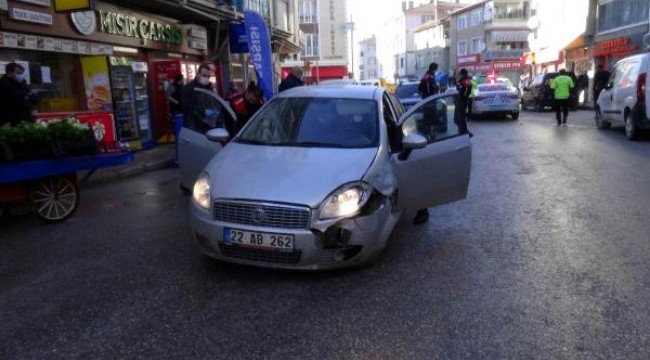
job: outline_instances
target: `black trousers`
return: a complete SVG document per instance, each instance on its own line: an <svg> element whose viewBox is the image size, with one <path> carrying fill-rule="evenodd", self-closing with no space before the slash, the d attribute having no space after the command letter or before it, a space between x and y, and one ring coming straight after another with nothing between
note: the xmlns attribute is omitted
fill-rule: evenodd
<svg viewBox="0 0 650 360"><path fill-rule="evenodd" d="M569 111L570 101L569 99L555 99L555 107L557 124L559 125L562 123L566 123Z"/></svg>

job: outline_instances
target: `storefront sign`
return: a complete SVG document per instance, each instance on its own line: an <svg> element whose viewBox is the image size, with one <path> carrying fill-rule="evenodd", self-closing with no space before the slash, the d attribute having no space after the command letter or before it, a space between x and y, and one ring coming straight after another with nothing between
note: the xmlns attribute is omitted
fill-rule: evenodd
<svg viewBox="0 0 650 360"><path fill-rule="evenodd" d="M54 0L54 5L55 11L60 12L77 11L88 10L92 8L92 0Z"/></svg>
<svg viewBox="0 0 650 360"><path fill-rule="evenodd" d="M203 39L207 39L207 31L204 29L193 26L188 29L187 33L189 37L191 37Z"/></svg>
<svg viewBox="0 0 650 360"><path fill-rule="evenodd" d="M35 5L46 7L51 7L52 3L51 0L16 0L18 1Z"/></svg>
<svg viewBox="0 0 650 360"><path fill-rule="evenodd" d="M100 20L100 31L111 34L140 38L178 45L182 45L183 34L182 29L175 25L162 24L152 20L141 19L131 16L116 12L99 10Z"/></svg>
<svg viewBox="0 0 650 360"><path fill-rule="evenodd" d="M46 25L53 25L53 19L51 14L40 12L23 9L13 7L9 13L12 20L35 23Z"/></svg>
<svg viewBox="0 0 650 360"><path fill-rule="evenodd" d="M95 32L97 26L95 13L92 11L85 11L81 12L75 12L71 13L71 19L73 24L79 33L85 35L89 35Z"/></svg>
<svg viewBox="0 0 650 360"><path fill-rule="evenodd" d="M59 52L77 54L104 54L108 55L112 54L112 46L103 44L60 39L54 38L3 32L0 32L0 47L4 47L21 48L35 50Z"/></svg>
<svg viewBox="0 0 650 360"><path fill-rule="evenodd" d="M457 59L457 63L459 66L465 64L471 64L479 62L479 55L477 54L473 54L475 55L459 56Z"/></svg>
<svg viewBox="0 0 650 360"><path fill-rule="evenodd" d="M514 50L487 50L483 52L483 61L500 60L519 60L524 53L524 51Z"/></svg>
<svg viewBox="0 0 650 360"><path fill-rule="evenodd" d="M111 90L109 82L109 72L105 56L88 56L81 58L81 64L84 76L84 81L87 104L87 108L91 111L112 111L112 99Z"/></svg>
<svg viewBox="0 0 650 360"><path fill-rule="evenodd" d="M629 37L620 38L604 41L596 44L596 47L594 51L593 56L601 56L611 54L626 52L630 52L638 49L638 45L631 42Z"/></svg>
<svg viewBox="0 0 650 360"><path fill-rule="evenodd" d="M466 66L466 69L471 72L476 72L499 71L504 71L521 70L522 67L520 62L516 62L497 62L491 63L493 62L487 63L485 62L474 65L470 65Z"/></svg>
<svg viewBox="0 0 650 360"><path fill-rule="evenodd" d="M203 50L207 50L207 43L205 40L201 39L190 39L188 43L188 46L193 49Z"/></svg>

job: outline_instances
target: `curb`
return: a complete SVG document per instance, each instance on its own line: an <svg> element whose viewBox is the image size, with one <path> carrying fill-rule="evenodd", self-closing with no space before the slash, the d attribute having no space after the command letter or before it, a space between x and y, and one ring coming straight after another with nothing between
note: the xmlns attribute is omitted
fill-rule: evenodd
<svg viewBox="0 0 650 360"><path fill-rule="evenodd" d="M139 164L126 165L125 167L114 169L109 168L103 169L99 169L86 180L83 184L85 186L104 183L109 181L126 178L141 174L147 172L164 168L171 167L174 160L173 158L165 158ZM88 171L78 173L82 177L87 175Z"/></svg>

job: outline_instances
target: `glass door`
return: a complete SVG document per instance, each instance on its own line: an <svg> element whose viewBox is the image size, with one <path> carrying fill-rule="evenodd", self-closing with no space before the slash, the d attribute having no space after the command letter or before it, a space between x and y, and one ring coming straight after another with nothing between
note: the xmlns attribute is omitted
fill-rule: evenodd
<svg viewBox="0 0 650 360"><path fill-rule="evenodd" d="M111 69L111 84L113 96L116 121L117 134L119 140L133 140L138 138L139 134L136 120L135 93L134 91L133 74L130 67L126 66L113 66Z"/></svg>
<svg viewBox="0 0 650 360"><path fill-rule="evenodd" d="M151 126L150 104L149 99L149 95L147 83L148 79L148 73L145 71L136 71L133 73L134 85L135 109L139 134L142 141L145 142L152 140L153 136Z"/></svg>

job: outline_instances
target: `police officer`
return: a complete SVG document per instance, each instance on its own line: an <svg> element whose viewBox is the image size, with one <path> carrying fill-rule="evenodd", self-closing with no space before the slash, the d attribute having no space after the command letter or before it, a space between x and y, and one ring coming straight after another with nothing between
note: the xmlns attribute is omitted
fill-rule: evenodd
<svg viewBox="0 0 650 360"><path fill-rule="evenodd" d="M566 123L570 105L570 98L571 90L575 85L571 77L566 74L566 69L561 69L558 76L552 80L550 88L554 90L555 107L556 113L557 126L559 126ZM561 118L561 112L563 116Z"/></svg>

